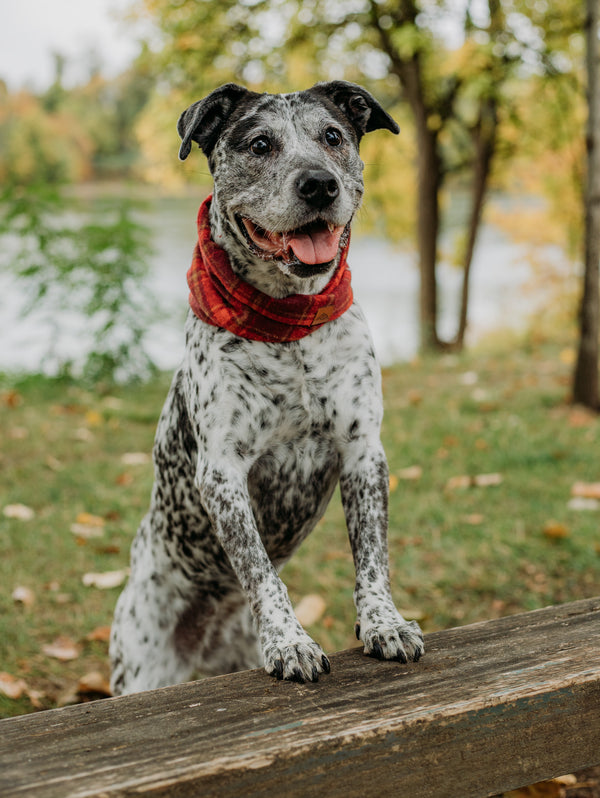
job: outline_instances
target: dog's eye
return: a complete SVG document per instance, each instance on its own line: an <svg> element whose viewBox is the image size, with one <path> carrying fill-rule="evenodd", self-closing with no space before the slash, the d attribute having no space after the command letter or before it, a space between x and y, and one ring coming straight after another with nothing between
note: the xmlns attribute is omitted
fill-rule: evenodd
<svg viewBox="0 0 600 798"><path fill-rule="evenodd" d="M330 146L335 147L339 146L342 142L342 137L339 131L335 128L328 128L325 132L325 139L326 143Z"/></svg>
<svg viewBox="0 0 600 798"><path fill-rule="evenodd" d="M259 136L252 141L249 148L252 153L256 155L264 155L272 151L272 146L271 142L269 138L265 136Z"/></svg>

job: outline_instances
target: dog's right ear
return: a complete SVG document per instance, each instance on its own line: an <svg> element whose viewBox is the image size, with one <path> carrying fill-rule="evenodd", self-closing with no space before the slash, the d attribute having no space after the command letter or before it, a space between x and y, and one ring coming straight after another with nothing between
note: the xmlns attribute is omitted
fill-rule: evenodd
<svg viewBox="0 0 600 798"><path fill-rule="evenodd" d="M228 118L238 103L245 97L254 94L243 87L233 83L228 83L215 90L205 98L194 103L181 114L177 124L177 129L182 141L179 152L179 160L185 160L190 153L192 141L196 142L208 158L215 145Z"/></svg>

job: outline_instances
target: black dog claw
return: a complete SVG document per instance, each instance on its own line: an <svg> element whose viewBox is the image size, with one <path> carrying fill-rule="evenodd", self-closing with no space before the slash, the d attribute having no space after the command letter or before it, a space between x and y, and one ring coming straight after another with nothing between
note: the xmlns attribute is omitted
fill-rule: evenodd
<svg viewBox="0 0 600 798"><path fill-rule="evenodd" d="M383 659L384 658L384 654L381 646L379 642L378 641L374 641L372 647L372 655L377 658L379 659Z"/></svg>

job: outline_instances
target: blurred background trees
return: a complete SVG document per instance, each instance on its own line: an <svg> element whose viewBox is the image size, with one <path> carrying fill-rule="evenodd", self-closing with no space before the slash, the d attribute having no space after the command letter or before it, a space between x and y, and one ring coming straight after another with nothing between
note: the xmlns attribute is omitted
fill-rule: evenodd
<svg viewBox="0 0 600 798"><path fill-rule="evenodd" d="M64 60L57 53L54 84L44 93L0 91L0 182L129 180L150 182L170 191L188 182L208 183L207 167L196 158L179 165L174 124L182 108L224 81L235 80L258 90L295 90L332 77L353 80L369 87L398 119L404 131L400 139L370 137L363 144L370 203L363 222L374 233L415 248L420 273L420 330L423 350L461 349L468 327L470 278L473 255L490 191L501 190L544 199L543 213L519 212L501 222L517 236L529 232L539 241L563 245L577 270L582 262L583 222L582 201L585 167L585 9L578 0L366 0L201 0L143 0L143 10L158 30L158 45L146 48L126 73L107 81L92 62L86 84L66 89L63 83ZM439 330L439 266L450 261L461 271L462 287L454 334L445 338ZM450 251L443 235L451 218L455 235Z"/></svg>

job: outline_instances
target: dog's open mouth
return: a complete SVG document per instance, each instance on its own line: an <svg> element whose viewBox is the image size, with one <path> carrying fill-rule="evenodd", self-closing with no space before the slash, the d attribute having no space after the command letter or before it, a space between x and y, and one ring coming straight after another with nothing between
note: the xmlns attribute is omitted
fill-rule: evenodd
<svg viewBox="0 0 600 798"><path fill-rule="evenodd" d="M304 264L315 265L328 263L334 260L338 252L342 235L345 229L344 225L337 226L320 219L312 222L297 229L285 232L271 232L264 229L248 218L239 216L240 227L256 253L267 260L280 259L289 262L295 259Z"/></svg>

